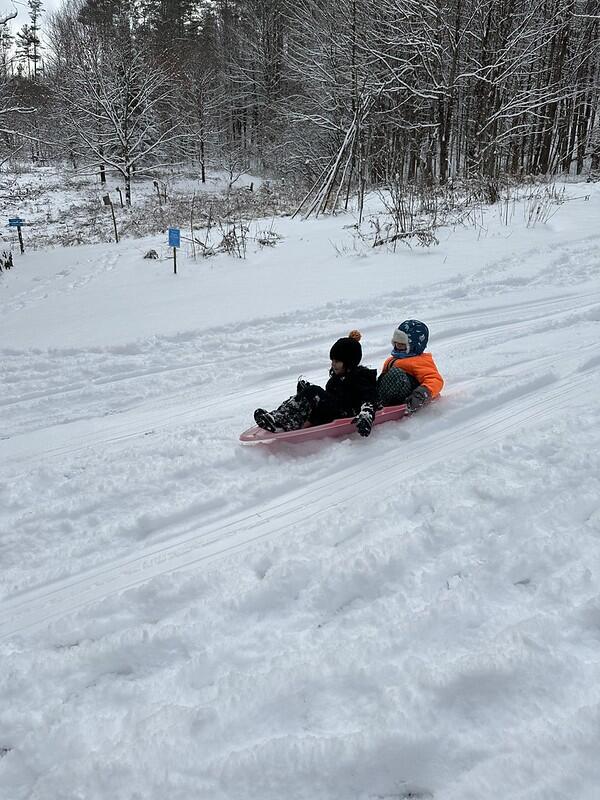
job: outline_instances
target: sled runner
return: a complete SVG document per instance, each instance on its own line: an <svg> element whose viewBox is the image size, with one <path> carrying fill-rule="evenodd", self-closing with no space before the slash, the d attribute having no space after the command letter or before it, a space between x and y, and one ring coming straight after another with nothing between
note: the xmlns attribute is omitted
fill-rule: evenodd
<svg viewBox="0 0 600 800"><path fill-rule="evenodd" d="M242 433L239 438L242 444L269 444L275 442L298 442L315 440L327 437L346 435L356 433L356 428L352 422L352 418L342 418L327 424L290 431L272 433L257 426L252 427ZM375 425L388 421L402 418L408 412L405 404L391 406L387 406L377 411L374 421Z"/></svg>

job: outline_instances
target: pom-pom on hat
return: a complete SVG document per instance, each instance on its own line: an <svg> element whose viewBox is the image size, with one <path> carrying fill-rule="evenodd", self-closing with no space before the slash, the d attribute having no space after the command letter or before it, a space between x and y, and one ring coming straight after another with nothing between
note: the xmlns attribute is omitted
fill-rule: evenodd
<svg viewBox="0 0 600 800"><path fill-rule="evenodd" d="M361 334L359 330L352 330L347 337L338 339L331 348L330 353L330 359L343 362L347 368L353 368L359 365L362 358L362 348L360 344Z"/></svg>
<svg viewBox="0 0 600 800"><path fill-rule="evenodd" d="M419 355L423 353L428 343L429 333L428 327L422 322L418 320L406 320L398 325L392 336L392 342L406 344L406 352L411 355Z"/></svg>

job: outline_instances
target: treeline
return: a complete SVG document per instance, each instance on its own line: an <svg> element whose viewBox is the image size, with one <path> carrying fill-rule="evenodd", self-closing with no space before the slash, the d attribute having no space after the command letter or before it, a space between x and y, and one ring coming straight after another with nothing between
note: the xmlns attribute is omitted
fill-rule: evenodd
<svg viewBox="0 0 600 800"><path fill-rule="evenodd" d="M41 57L37 43L33 68L10 73L4 62L0 113L4 150L8 153L26 141L37 157L70 158L75 167L105 174L108 169L121 173L128 192L132 176L166 165L194 162L203 176L206 163L221 165L233 178L243 170L266 171L295 179L299 185L326 185L325 198L390 180L444 183L459 178L484 178L491 186L502 177L581 172L600 169L600 49L599 44L600 0L236 0L69 0L45 22L47 44Z"/></svg>

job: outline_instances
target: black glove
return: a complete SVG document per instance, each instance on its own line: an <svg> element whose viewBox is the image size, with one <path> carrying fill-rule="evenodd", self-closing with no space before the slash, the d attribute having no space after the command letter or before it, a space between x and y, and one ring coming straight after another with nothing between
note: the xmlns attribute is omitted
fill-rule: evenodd
<svg viewBox="0 0 600 800"><path fill-rule="evenodd" d="M431 391L424 385L420 385L410 394L406 401L407 409L407 413L413 413L429 403L431 401L432 397Z"/></svg>
<svg viewBox="0 0 600 800"><path fill-rule="evenodd" d="M356 425L358 433L363 437L369 436L372 428L374 417L374 411L372 403L363 403L359 413L351 422Z"/></svg>
<svg viewBox="0 0 600 800"><path fill-rule="evenodd" d="M300 376L297 383L296 392L296 396L302 395L311 384L304 377Z"/></svg>

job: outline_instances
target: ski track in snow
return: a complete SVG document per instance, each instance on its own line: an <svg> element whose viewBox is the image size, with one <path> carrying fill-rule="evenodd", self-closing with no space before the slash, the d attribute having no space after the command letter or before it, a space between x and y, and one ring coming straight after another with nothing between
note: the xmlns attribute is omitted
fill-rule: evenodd
<svg viewBox="0 0 600 800"><path fill-rule="evenodd" d="M254 327L254 338L247 346L249 360L257 350L260 357L252 387L238 379L235 392L219 388L236 380L236 371L227 367L232 330L186 334L120 348L32 353L32 371L18 369L19 386L25 393L0 399L4 411L24 409L18 422L25 431L0 440L0 453L6 476L16 481L37 463L53 463L82 451L126 444L132 439L191 424L219 423L224 415L251 409L261 398L285 396L293 383L289 368L277 364L284 353L287 364L303 364L306 371L322 370L322 353L329 345L329 336L296 334L315 311L282 318L260 320ZM424 418L418 441L403 442L402 449L369 455L369 477L365 477L365 464L339 463L332 476L305 478L303 489L290 491L284 481L276 502L249 497L250 512L226 506L220 514L208 513L205 502L183 515L167 515L154 535L155 543L111 561L5 599L0 620L0 636L7 637L170 571L192 568L293 526L300 513L314 515L357 494L389 490L389 483L380 478L384 468L398 475L424 469L444 459L466 440L480 447L495 441L531 421L559 413L555 405L561 394L589 379L595 365L592 358L584 368L581 362L595 351L592 343L562 364L560 377L553 372L555 353L531 358L530 365L536 374L529 381L517 376L520 404L516 411L510 395L491 404L488 397L481 412L472 401L459 411L447 410L442 432L432 419ZM435 357L443 359L445 353L483 351L523 337L600 319L600 292L553 291L545 297L505 299L509 279L497 279L513 262L507 258L483 269L497 278L485 285L486 292L502 289L501 299L490 302L489 307L432 313L428 318L435 333ZM49 391L26 391L27 383L46 380L55 362L75 358L71 372L81 372L73 383L56 385ZM514 365L497 364L486 374L454 380L449 393L466 391L486 378L515 380ZM555 252L549 269L569 261L575 252L579 257L598 256L597 245L588 242ZM382 342L390 334L386 311L379 313L387 322L362 325L365 340ZM121 410L98 417L107 390L114 400L115 388L126 387ZM428 292L430 304L447 302L449 290L447 282ZM68 399L68 417L53 418L46 404ZM322 309L323 330L331 329L331 308ZM173 392L172 378L185 380L185 389ZM344 317L370 316L364 308L350 315L344 306ZM211 358L196 358L201 341ZM539 270L525 284L540 280ZM388 348L381 348L378 357L382 360ZM520 371L529 362L520 357ZM524 255L539 258L538 250ZM115 264L105 258L107 270ZM41 402L42 417L35 412ZM398 299L387 298L391 307Z"/></svg>
<svg viewBox="0 0 600 800"><path fill-rule="evenodd" d="M298 490L290 492L247 513L215 525L192 527L187 522L185 530L157 547L149 547L136 554L48 586L44 586L3 602L0 618L0 638L6 638L70 613L107 596L127 590L166 572L194 568L263 538L280 534L298 522L317 515L358 495L384 493L396 484L401 476L425 469L455 454L461 442L463 454L490 445L529 423L546 419L561 412L561 400L567 391L577 390L596 375L597 360L593 359L586 367L543 388L536 380L526 396L521 392L518 409L508 399L497 408L477 414L465 422L457 422L448 430L427 435L427 431L411 446L383 455L374 453L356 464Z"/></svg>
<svg viewBox="0 0 600 800"><path fill-rule="evenodd" d="M192 424L218 424L225 414L248 411L266 397L281 399L294 385L289 366L278 365L283 354L287 364L305 364L305 372L323 370L322 352L331 344L327 335L295 335L319 311L256 321L253 338L246 346L251 366L241 378L227 366L232 332L217 329L118 348L33 352L29 374L18 354L18 384L24 391L0 400L5 411L24 409L14 428L26 430L0 439L0 456L7 479L17 480L38 464L53 463L84 450L126 445L132 439ZM472 401L457 411L448 407L441 433L433 418L423 417L418 440L403 442L401 449L374 453L367 459L373 474L366 480L364 455L358 465L339 463L334 475L309 479L302 490L289 491L286 481L279 488L278 501L247 500L253 511L240 512L226 505L221 513L207 513L206 502L186 513L166 515L159 531L154 532L155 543L134 553L60 579L47 587L28 588L4 602L0 626L4 638L166 572L191 567L293 526L298 513L316 514L354 495L390 488L378 475L384 466L401 475L431 466L456 450L465 440L483 447L532 420L560 413L554 404L567 389L571 391L594 373L595 342L580 347L574 356L562 359L560 376L554 371L556 353L519 360L519 370L529 363L535 374L530 378L514 375L514 364L497 364L477 376L454 379L448 394L466 392L486 378L515 380L521 400L516 410L510 392L498 405L485 398L479 407ZM484 351L510 340L600 319L600 291L551 291L546 297L505 298L513 279L498 277L514 264L540 257L538 248L517 256L500 259L481 270L495 279L479 286L478 296L500 293L501 300L492 300L488 306L433 313L427 317L435 333L435 356L443 361L444 353ZM586 261L599 259L596 235L583 242L554 248L550 265L537 270L522 285L533 285L575 258ZM395 296L371 301L369 311L360 308L352 313L347 304L335 314L348 318L379 316L387 322L361 325L366 340L382 342L389 336L389 320L384 306L395 307ZM46 380L56 361L75 359L70 373L80 373L74 382L55 386L49 391L27 391L27 383ZM455 287L444 282L424 292L430 305L446 304ZM115 388L125 386L122 409L97 416L108 390L114 400ZM68 416L59 418L49 416L47 404L68 399ZM324 331L332 328L331 307L321 310ZM173 392L172 377L188 381L184 389ZM196 358L200 340L212 356ZM102 269L113 269L114 258L104 258ZM236 391L220 389L237 378ZM378 351L379 361L387 354L387 346ZM256 372L249 388L246 374ZM41 402L41 416L35 411Z"/></svg>
<svg viewBox="0 0 600 800"><path fill-rule="evenodd" d="M132 289L141 272L124 242L116 272L115 249L99 247L62 260L31 262L31 274L12 273L1 288L23 289L5 304L26 341L39 342L47 329L56 348L0 349L3 390L0 399L0 647L5 663L0 679L0 797L11 800L71 798L277 800L283 796L324 800L434 799L596 800L600 776L594 744L600 718L600 594L599 411L600 236L578 237L595 227L600 195L593 186L595 206L564 205L560 223L534 231L490 225L491 237L479 245L476 231L457 230L451 248L403 253L391 263L383 255L317 261L333 271L325 292L299 298L300 310L272 315L269 306L241 309L231 324L213 315L202 330L196 314L205 275L193 275L178 334L181 283L148 282L146 300L169 300L154 337L144 303L132 307L132 319L119 327L94 314L119 286ZM256 405L276 404L293 389L299 371L322 383L331 341L356 326L364 332L365 363L378 367L387 354L391 327L406 315L429 322L432 352L447 382L443 397L414 417L378 427L366 441L356 436L300 445L242 447L236 440ZM321 221L281 244L284 274L322 248L337 221ZM213 302L231 297L232 263L221 263ZM98 346L73 345L82 307L92 315L82 329ZM244 265L260 285L265 262L261 254ZM286 286L274 288L271 308L288 309ZM46 313L54 295L73 322ZM30 336L25 324L39 317L43 324Z"/></svg>
<svg viewBox="0 0 600 800"><path fill-rule="evenodd" d="M600 293L568 293L529 303L503 305L492 308L483 313L465 314L432 315L431 324L436 326L440 353L448 343L454 348L470 345L484 347L503 332L508 336L547 330L549 322L555 327L571 317L570 324L586 318L600 319ZM196 370L201 373L211 370L216 386L211 386L211 394L218 393L220 380L217 376L226 360L225 353L218 353L214 359L188 363L184 366L162 366L158 368L103 375L86 383L80 381L70 386L58 387L50 392L33 392L0 399L0 407L27 405L34 400L50 399L54 401L68 394L82 392L84 402L90 403L88 396L92 387L112 388L114 383L147 378L160 388L157 377L165 374L184 373L188 377ZM291 345L271 345L260 350L263 361L286 350L290 362L305 363L306 341L302 347ZM235 396L241 400L269 390L282 389L291 382L288 369L285 377L266 386L264 381L256 380L256 387L249 392L241 390ZM35 419L26 414L27 427L29 431L48 425L47 416ZM385 340L388 326L379 325L375 330L368 330L371 340ZM310 342L311 350L326 351L328 340L321 337ZM194 390L196 407L200 413L212 405L201 403L202 388ZM322 359L309 365L308 369L316 370ZM180 392L167 398L172 402L182 396ZM378 352L382 361L387 349ZM82 410L82 417L89 417L89 411ZM160 404L164 406L165 396L161 393ZM136 404L135 408L140 410L140 405ZM60 420L64 425L68 420Z"/></svg>
<svg viewBox="0 0 600 800"><path fill-rule="evenodd" d="M26 391L27 367L18 351L17 374L19 395L0 398L0 405L12 405L69 392L88 391L90 387L147 377L153 379L160 375L176 375L189 370L212 370L222 368L230 351L230 342L224 331L213 330L208 340L213 358L194 359L200 341L207 343L206 331L162 338L154 342L142 343L110 348L91 348L78 352L72 348L56 352L54 359L48 354L34 352L31 356L32 367L30 381L41 381L45 388L55 372L54 361L76 360L71 370L79 373L78 379L71 385L53 387L51 391ZM600 247L595 243L599 236L592 236L580 243L565 243L548 250L550 264L534 270L531 276L516 280L509 276L486 282L482 287L473 275L463 283L449 289L447 282L422 290L412 287L410 303L418 306L427 301L431 323L441 327L438 340L443 341L443 326L453 321L457 326L470 316L464 312L439 314L435 307L475 293L479 298L504 292L508 289L528 286L561 284L560 272L574 257L583 264L584 277L593 274L593 269L600 261ZM257 320L253 323L253 337L241 352L248 355L260 348L261 358L284 353L295 354L311 345L318 354L328 347L328 340L320 336L306 336L305 323L314 321L315 311L283 316L277 319ZM387 328L403 296L399 290L372 303L368 311L379 309L385 325L364 325L364 332L379 342L388 338ZM493 262L482 269L481 274L497 276L509 267L539 260L541 252L536 248L521 254ZM321 311L323 327L330 328L333 319L348 316L348 303L341 303L337 309L327 308ZM558 308L562 300L586 296L564 292L532 304ZM495 307L499 323L503 312L513 315L528 306L527 299L515 304ZM175 360L175 351L177 364L164 364L148 370L146 363L149 358ZM481 315L472 315L471 321L474 326L495 314L491 307ZM275 320L277 324L277 335L284 339L279 345L268 341ZM228 335L245 334L248 324L226 328ZM299 350L293 346L294 334L302 329L303 346ZM9 380L11 349L0 350L4 358ZM113 269L115 256L105 256L102 261L103 268ZM113 372L115 360L124 362L118 373ZM144 367L128 368L131 361L143 362ZM316 368L322 363L322 356L314 362ZM288 327L289 337L284 334Z"/></svg>
<svg viewBox="0 0 600 800"><path fill-rule="evenodd" d="M74 269L64 269L59 272L47 277L39 277L35 279L35 290L30 288L14 296L5 306L5 313L18 312L30 306L34 306L47 299L50 293L54 295L72 292L84 287L98 279L102 273L112 271L118 263L119 254L111 253L103 256L100 261L94 261L94 268L79 277Z"/></svg>

